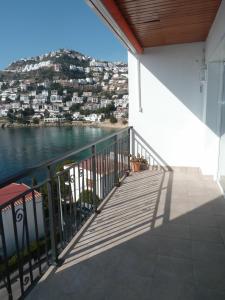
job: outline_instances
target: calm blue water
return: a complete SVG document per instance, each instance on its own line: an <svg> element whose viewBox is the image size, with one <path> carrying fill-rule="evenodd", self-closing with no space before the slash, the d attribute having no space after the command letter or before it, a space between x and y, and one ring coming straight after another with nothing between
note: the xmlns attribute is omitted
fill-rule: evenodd
<svg viewBox="0 0 225 300"><path fill-rule="evenodd" d="M50 127L48 128L10 128L0 129L0 180L17 172L25 168L33 166L41 162L61 155L67 151L75 150L104 136L106 136L116 131L115 129L90 128L86 127Z"/></svg>

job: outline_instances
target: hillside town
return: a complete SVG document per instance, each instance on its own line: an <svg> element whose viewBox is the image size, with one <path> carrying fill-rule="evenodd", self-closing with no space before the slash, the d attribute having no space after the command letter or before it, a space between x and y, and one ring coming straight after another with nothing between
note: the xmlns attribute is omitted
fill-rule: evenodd
<svg viewBox="0 0 225 300"><path fill-rule="evenodd" d="M35 124L57 123L78 121L85 122L103 122L108 119L111 123L115 123L119 120L126 124L128 116L128 85L127 64L120 62L114 62L100 61L72 50L61 49L43 55L13 62L4 71L0 71L0 119L10 123Z"/></svg>

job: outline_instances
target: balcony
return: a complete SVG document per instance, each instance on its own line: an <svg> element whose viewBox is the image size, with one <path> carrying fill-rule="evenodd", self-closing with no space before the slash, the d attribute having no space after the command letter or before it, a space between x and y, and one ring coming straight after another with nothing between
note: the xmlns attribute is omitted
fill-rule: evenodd
<svg viewBox="0 0 225 300"><path fill-rule="evenodd" d="M225 232L225 201L215 181L210 176L203 176L198 168L169 168L163 160L141 137L134 129L127 129L104 140L100 150L98 143L85 147L86 156L78 162L72 163L63 170L53 174L47 180L16 197L22 199L23 216L16 213L18 209L17 199L12 199L6 204L16 211L13 218L14 234L19 233L19 227L22 221L25 235L31 236L32 231L26 209L28 205L23 196L32 192L33 199L40 196L39 186L47 183L48 193L47 197L43 197L45 212L43 216L45 227L44 238L36 240L38 247L33 253L27 237L22 248L17 234L18 243L16 268L11 268L9 255L7 255L6 230L2 221L0 223L3 245L4 271L1 276L1 299L25 297L29 299L139 299L225 299L225 248L224 244ZM136 173L130 172L128 177L129 161L128 153L142 153L149 161L149 169ZM80 194L85 190L90 190L90 202L80 196L78 202L76 189L80 189ZM56 194L54 190L54 178L58 178ZM88 164L93 167L91 173L84 170L89 170ZM22 250L26 250L30 254L26 257ZM74 156L74 152L65 156ZM1 217L4 210L1 205ZM79 171L79 178L75 175ZM91 149L93 153L87 153Z"/></svg>
<svg viewBox="0 0 225 300"><path fill-rule="evenodd" d="M225 214L225 202L215 182L210 178L204 177L195 169L177 169L173 171L151 170L131 174L105 203L100 214L95 217L83 233L78 241L73 241L65 252L60 266L52 269L49 275L41 281L30 295L28 299L89 299L194 299L225 299L225 250L224 246Z"/></svg>

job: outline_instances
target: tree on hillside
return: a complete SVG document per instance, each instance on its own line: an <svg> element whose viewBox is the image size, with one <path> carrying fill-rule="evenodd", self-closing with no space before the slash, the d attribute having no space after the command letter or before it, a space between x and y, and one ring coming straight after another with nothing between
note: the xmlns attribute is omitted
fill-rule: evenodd
<svg viewBox="0 0 225 300"><path fill-rule="evenodd" d="M63 90L64 90L63 86L59 83L53 82L52 84L51 82L50 89L51 90L57 90L59 95L62 96L63 94Z"/></svg>
<svg viewBox="0 0 225 300"><path fill-rule="evenodd" d="M79 103L75 103L71 105L73 106L70 107L70 111L73 112L80 111L81 104Z"/></svg>
<svg viewBox="0 0 225 300"><path fill-rule="evenodd" d="M112 123L113 124L118 122L117 118L112 115L110 117L110 123Z"/></svg>
<svg viewBox="0 0 225 300"><path fill-rule="evenodd" d="M25 108L22 112L22 116L24 117L28 117L34 115L34 113L35 113L33 108Z"/></svg>

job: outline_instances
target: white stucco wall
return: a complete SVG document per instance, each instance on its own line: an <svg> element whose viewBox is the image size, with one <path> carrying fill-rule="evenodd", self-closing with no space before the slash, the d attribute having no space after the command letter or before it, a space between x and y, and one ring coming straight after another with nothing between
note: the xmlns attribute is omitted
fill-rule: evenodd
<svg viewBox="0 0 225 300"><path fill-rule="evenodd" d="M213 24L210 30L206 43L206 60L207 62L212 61L221 61L225 59L225 1L222 1Z"/></svg>
<svg viewBox="0 0 225 300"><path fill-rule="evenodd" d="M207 88L206 84L202 85L202 77L203 73L202 68L204 64L204 43L192 43L185 44L157 47L145 49L144 54L140 56L140 94L138 88L138 76L137 59L133 54L129 53L128 57L129 71L129 122L156 152L171 166L201 167L204 173L216 175L217 167L218 153L214 151L218 148L218 137L215 131L204 123L206 116L207 103L204 102L204 94L203 87ZM141 99L142 112L139 111L139 94ZM206 150L205 146L210 146L210 150Z"/></svg>

